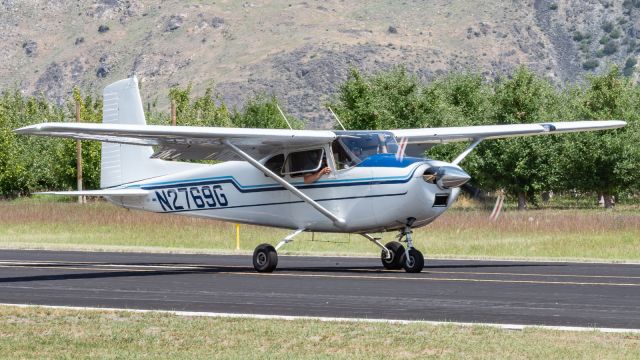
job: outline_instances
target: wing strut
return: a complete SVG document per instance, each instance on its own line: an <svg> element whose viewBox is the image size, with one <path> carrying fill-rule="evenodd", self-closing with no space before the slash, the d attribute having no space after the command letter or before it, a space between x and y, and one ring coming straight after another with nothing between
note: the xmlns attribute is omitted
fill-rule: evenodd
<svg viewBox="0 0 640 360"><path fill-rule="evenodd" d="M228 140L224 139L224 144L228 146L238 155L247 161L252 165L280 184L295 195L309 204L323 215L332 220L335 225L342 228L347 224L344 219L338 217L329 211L317 202L312 199L295 187L276 174L246 153L233 144Z"/></svg>
<svg viewBox="0 0 640 360"><path fill-rule="evenodd" d="M475 141L457 157L453 160L452 164L457 165L473 151L478 144L484 140L484 138L477 138L479 139L475 139Z"/></svg>

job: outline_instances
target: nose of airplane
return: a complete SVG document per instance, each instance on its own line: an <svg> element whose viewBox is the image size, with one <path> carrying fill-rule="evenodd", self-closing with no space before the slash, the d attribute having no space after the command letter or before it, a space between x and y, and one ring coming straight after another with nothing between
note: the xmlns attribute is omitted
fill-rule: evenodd
<svg viewBox="0 0 640 360"><path fill-rule="evenodd" d="M471 176L457 166L449 165L444 165L440 166L433 166L426 169L423 175L423 178L426 182L436 184L442 189L459 187L467 183L471 178Z"/></svg>

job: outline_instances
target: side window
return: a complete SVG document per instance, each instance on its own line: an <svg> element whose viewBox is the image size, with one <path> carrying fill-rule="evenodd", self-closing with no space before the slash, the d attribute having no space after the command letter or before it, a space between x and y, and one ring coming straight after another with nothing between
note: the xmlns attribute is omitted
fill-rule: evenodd
<svg viewBox="0 0 640 360"><path fill-rule="evenodd" d="M279 154L270 158L264 165L267 168L276 174L281 176L285 159L283 154ZM265 176L267 176L266 173Z"/></svg>
<svg viewBox="0 0 640 360"><path fill-rule="evenodd" d="M302 176L303 174L316 171L320 169L324 155L324 149L314 149L305 151L293 152L288 155L286 162L288 166L288 170L287 174Z"/></svg>

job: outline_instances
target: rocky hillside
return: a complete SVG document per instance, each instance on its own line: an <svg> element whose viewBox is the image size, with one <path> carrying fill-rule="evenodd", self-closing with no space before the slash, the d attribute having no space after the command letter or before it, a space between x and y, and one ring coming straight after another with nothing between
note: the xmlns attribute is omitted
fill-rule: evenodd
<svg viewBox="0 0 640 360"><path fill-rule="evenodd" d="M330 127L331 116L323 107L351 67L373 71L401 64L425 79L453 70L474 70L490 78L524 63L560 84L581 80L586 73L603 70L610 63L618 63L629 75L633 74L640 49L640 0L514 0L510 1L492 0L473 2L458 0L409 0L356 2L343 0L233 1L154 1L120 0L82 1L0 0L0 89L17 87L27 94L40 93L59 102L65 101L74 86L98 93L104 85L134 73L141 79L145 102L165 108L169 86L193 84L196 93L213 84L230 105L239 105L254 92L274 93L282 101L286 111L304 119L308 128Z"/></svg>

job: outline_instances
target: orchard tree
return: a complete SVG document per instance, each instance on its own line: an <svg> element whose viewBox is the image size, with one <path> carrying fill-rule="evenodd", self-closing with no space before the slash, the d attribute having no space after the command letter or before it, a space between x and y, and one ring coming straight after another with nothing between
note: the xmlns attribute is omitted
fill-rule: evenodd
<svg viewBox="0 0 640 360"><path fill-rule="evenodd" d="M488 140L479 145L474 158L474 176L482 188L494 190L502 189L508 194L518 197L518 210L527 209L527 200L535 202L535 194L551 189L558 174L555 161L559 139L555 136L538 136L510 139ZM544 122L557 120L560 96L551 83L524 67L519 67L510 78L497 80L491 102L493 109L493 124L512 124Z"/></svg>
<svg viewBox="0 0 640 360"><path fill-rule="evenodd" d="M258 94L246 102L241 111L235 111L231 117L232 126L244 128L279 128L288 129L289 127L278 109L278 99L274 96L268 96L264 94ZM285 115L290 125L295 129L301 129L305 126L303 122L291 116Z"/></svg>
<svg viewBox="0 0 640 360"><path fill-rule="evenodd" d="M621 129L572 134L563 149L562 166L567 176L568 182L566 186L584 192L594 192L604 199L605 208L613 207L613 195L640 189L638 174L640 174L640 111L640 90L621 74L617 67L613 66L606 73L589 77L587 85L582 91L575 93L574 110L579 118L590 120L601 120L616 119L628 121L628 125Z"/></svg>
<svg viewBox="0 0 640 360"><path fill-rule="evenodd" d="M365 76L355 69L351 69L346 82L341 85L338 91L337 101L330 105L337 113L345 127L349 130L367 130L422 127L425 121L424 111L420 95L421 89L420 83L416 77L407 73L405 67L398 67L388 71L378 73L372 76Z"/></svg>
<svg viewBox="0 0 640 360"><path fill-rule="evenodd" d="M204 94L199 97L192 98L192 84L184 88L178 86L172 87L169 91L169 99L176 104L176 122L178 125L199 126L230 127L232 123L230 114L226 106L222 101L220 95L215 92L213 87L207 87ZM158 116L153 113L153 117Z"/></svg>

